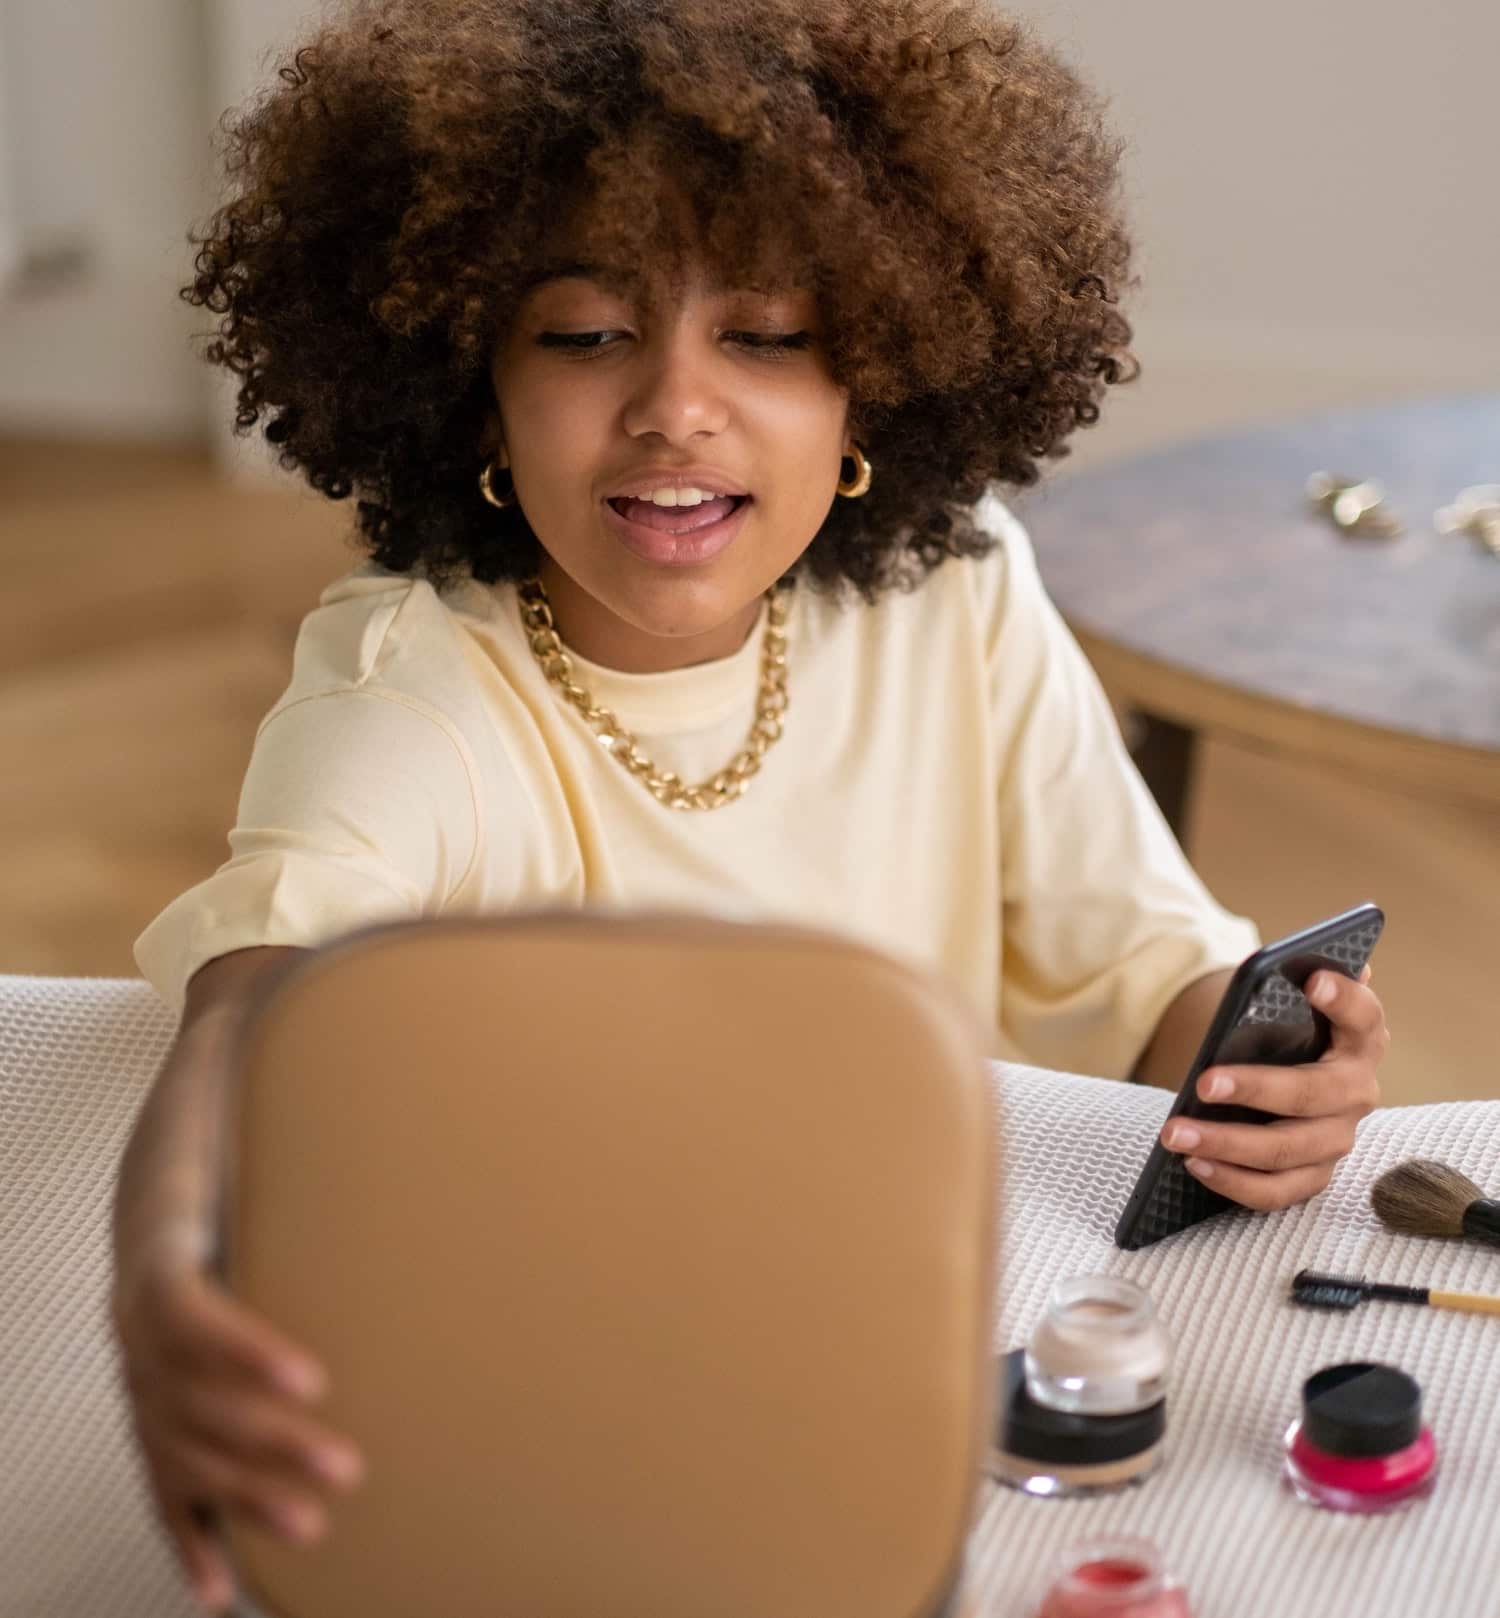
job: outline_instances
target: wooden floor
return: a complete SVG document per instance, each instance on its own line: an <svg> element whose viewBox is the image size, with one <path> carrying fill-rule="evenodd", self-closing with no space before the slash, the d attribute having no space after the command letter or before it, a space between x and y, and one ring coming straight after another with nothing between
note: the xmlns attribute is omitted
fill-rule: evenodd
<svg viewBox="0 0 1500 1618"><path fill-rule="evenodd" d="M223 860L241 772L256 723L284 685L296 624L323 584L351 564L346 510L297 493L227 487L203 457L188 452L0 443L0 528L7 579L0 605L0 756L8 762L0 788L0 971L51 974L133 975L130 942L159 908ZM1191 834L1196 863L1215 892L1273 936L1367 897L1384 904L1390 918L1375 974L1396 1037L1383 1074L1393 1103L1500 1094L1500 1058L1492 952L1500 934L1500 828L1467 814L1223 745L1209 746Z"/></svg>

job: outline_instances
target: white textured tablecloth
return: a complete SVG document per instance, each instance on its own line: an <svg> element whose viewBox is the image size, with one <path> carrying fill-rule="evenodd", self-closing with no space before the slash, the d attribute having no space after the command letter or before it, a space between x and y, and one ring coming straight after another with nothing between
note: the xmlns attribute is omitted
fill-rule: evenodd
<svg viewBox="0 0 1500 1618"><path fill-rule="evenodd" d="M1021 1618L1047 1559L1076 1538L1102 1530L1140 1532L1157 1539L1190 1584L1199 1618L1477 1618L1500 1611L1500 1545L1491 1490L1500 1479L1500 1320L1373 1304L1348 1317L1303 1313L1282 1301L1289 1276L1304 1264L1471 1290L1500 1290L1500 1251L1387 1238L1365 1208L1367 1184L1404 1155L1437 1155L1500 1190L1500 1102L1394 1110L1372 1118L1330 1192L1302 1209L1265 1219L1236 1214L1137 1255L1116 1252L1109 1231L1169 1100L1161 1093L1020 1068L995 1070L1006 1136L1006 1258L997 1350L1022 1341L1057 1276L1098 1269L1128 1276L1150 1288L1179 1340L1167 1469L1139 1491L1098 1503L1038 1501L998 1490L985 1494L971 1541L965 1612ZM0 1618L188 1618L195 1610L153 1523L131 1437L107 1319L110 1202L119 1151L172 1034L169 1016L146 985L132 981L0 977ZM1443 1455L1436 1496L1389 1520L1342 1519L1296 1504L1278 1486L1278 1440L1295 1411L1301 1378L1322 1364L1358 1357L1390 1359L1421 1379Z"/></svg>
<svg viewBox="0 0 1500 1618"><path fill-rule="evenodd" d="M1269 1216L1232 1212L1138 1253L1114 1248L1112 1226L1171 1101L1163 1092L1014 1068L996 1074L1006 1131L1007 1228L998 1350L1023 1344L1057 1276L1098 1272L1128 1277L1150 1291L1174 1335L1177 1352L1165 1469L1148 1483L1122 1495L1087 1501L1035 1499L992 1485L970 1543L969 1610L988 1618L1028 1618L1040 1565L1080 1538L1123 1532L1155 1540L1188 1586L1197 1618L1478 1618L1500 1613L1500 1527L1495 1519L1500 1447L1500 1319L1373 1301L1346 1315L1298 1308L1285 1301L1290 1278L1303 1267L1457 1290L1500 1292L1500 1248L1390 1236L1368 1208L1368 1188L1380 1172L1409 1156L1430 1156L1462 1168L1487 1190L1500 1190L1500 1103L1481 1102L1389 1109L1371 1116L1328 1191L1300 1208ZM1396 1364L1419 1379L1441 1454L1435 1493L1387 1517L1352 1518L1303 1505L1280 1486L1280 1441L1298 1410L1302 1380L1322 1365L1363 1358Z"/></svg>

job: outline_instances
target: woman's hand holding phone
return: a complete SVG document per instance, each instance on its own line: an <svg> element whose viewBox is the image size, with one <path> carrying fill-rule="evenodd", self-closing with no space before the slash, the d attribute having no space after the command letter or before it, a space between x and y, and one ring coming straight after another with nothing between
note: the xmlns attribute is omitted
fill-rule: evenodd
<svg viewBox="0 0 1500 1618"><path fill-rule="evenodd" d="M1298 1066L1214 1066L1202 1073L1195 1088L1202 1101L1248 1106L1277 1116L1263 1124L1225 1123L1183 1116L1170 1119L1161 1133L1162 1145L1184 1158L1184 1167L1208 1188L1237 1203L1259 1210L1281 1209L1308 1199L1326 1187L1339 1160L1352 1150L1358 1123L1380 1104L1377 1070L1391 1040L1381 1003L1369 984L1371 970L1366 965L1358 982L1334 970L1319 971L1306 984L1307 999L1328 1019L1333 1037L1321 1059Z"/></svg>

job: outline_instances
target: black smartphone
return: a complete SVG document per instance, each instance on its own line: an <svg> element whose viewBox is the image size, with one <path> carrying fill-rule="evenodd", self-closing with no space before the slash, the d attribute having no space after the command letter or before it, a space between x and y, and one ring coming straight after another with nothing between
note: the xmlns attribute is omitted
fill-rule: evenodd
<svg viewBox="0 0 1500 1618"><path fill-rule="evenodd" d="M1302 990L1315 971L1333 969L1356 979L1369 959L1384 926L1384 913L1368 902L1261 948L1238 966L1169 1114L1229 1122L1265 1123L1271 1114L1244 1106L1204 1103L1195 1093L1201 1074L1214 1065L1296 1065L1316 1061L1327 1050L1331 1032L1328 1020L1309 1003ZM1157 1139L1115 1229L1116 1245L1131 1250L1147 1246L1236 1205L1186 1172L1180 1155L1168 1151Z"/></svg>

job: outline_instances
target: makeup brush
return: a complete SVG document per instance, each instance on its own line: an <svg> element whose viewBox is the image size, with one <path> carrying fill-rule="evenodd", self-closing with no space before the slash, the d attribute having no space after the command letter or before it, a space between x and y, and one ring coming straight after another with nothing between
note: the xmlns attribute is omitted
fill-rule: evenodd
<svg viewBox="0 0 1500 1618"><path fill-rule="evenodd" d="M1500 1296L1454 1292L1366 1281L1357 1277L1340 1277L1303 1270L1294 1277L1291 1289L1292 1302L1303 1306L1346 1311L1369 1299L1403 1302L1476 1313L1500 1314Z"/></svg>
<svg viewBox="0 0 1500 1618"><path fill-rule="evenodd" d="M1401 1234L1471 1239L1500 1247L1500 1200L1487 1199L1476 1184L1460 1172L1440 1162L1418 1158L1401 1164L1381 1175L1372 1188L1371 1201L1378 1218L1388 1229Z"/></svg>

